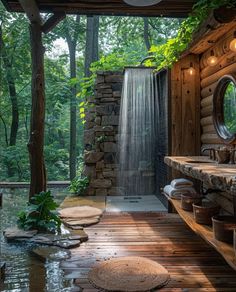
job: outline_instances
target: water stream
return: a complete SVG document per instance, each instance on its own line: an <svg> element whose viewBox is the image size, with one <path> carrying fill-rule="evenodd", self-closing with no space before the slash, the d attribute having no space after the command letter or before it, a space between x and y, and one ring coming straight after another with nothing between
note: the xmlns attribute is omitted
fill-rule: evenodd
<svg viewBox="0 0 236 292"><path fill-rule="evenodd" d="M126 68L124 78L120 113L119 132L119 171L118 186L123 194L124 195L149 195L155 193L155 165L154 161L155 143L155 106L153 68L140 68Z"/></svg>
<svg viewBox="0 0 236 292"><path fill-rule="evenodd" d="M12 226L16 226L17 213L25 207L28 199L28 190L16 189L13 191L4 191L3 200L3 207L0 211L0 217L1 247L0 252L2 261L6 263L6 275L4 283L0 282L0 291L11 292L41 292L45 291L52 292L64 292L71 291L72 284L71 281L65 280L63 276L63 271L60 269L58 261L49 261L43 262L31 254L31 251L36 245L21 243L7 243L2 235L2 231L6 228ZM55 190L51 191L54 195L57 202L60 203L69 191Z"/></svg>

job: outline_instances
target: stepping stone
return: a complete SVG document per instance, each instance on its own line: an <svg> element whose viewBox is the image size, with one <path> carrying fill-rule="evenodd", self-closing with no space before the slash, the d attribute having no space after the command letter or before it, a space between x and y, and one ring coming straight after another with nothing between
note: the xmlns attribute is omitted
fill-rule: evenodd
<svg viewBox="0 0 236 292"><path fill-rule="evenodd" d="M17 227L11 227L6 229L5 229L3 233L7 240L14 240L26 238L31 238L35 235L36 235L38 231L36 230L31 230L27 231L20 229Z"/></svg>
<svg viewBox="0 0 236 292"><path fill-rule="evenodd" d="M66 197L60 206L60 208L65 208L79 206L89 206L101 209L101 210L105 210L106 204L106 196L87 196L83 197L79 196L69 196L67 197Z"/></svg>
<svg viewBox="0 0 236 292"><path fill-rule="evenodd" d="M72 248L79 247L81 242L79 241L81 240L59 240L61 241L56 241L53 243L54 245L59 247L68 249Z"/></svg>
<svg viewBox="0 0 236 292"><path fill-rule="evenodd" d="M73 240L80 240L80 242L84 242L88 240L88 235L82 230L77 230L73 232L73 234L68 237L68 239Z"/></svg>
<svg viewBox="0 0 236 292"><path fill-rule="evenodd" d="M72 220L66 221L68 220L63 221L65 225L73 229L76 229L80 227L81 226L87 226L91 225L96 224L100 221L100 217L92 217L90 218L78 219L71 221Z"/></svg>
<svg viewBox="0 0 236 292"><path fill-rule="evenodd" d="M103 211L97 208L92 207L88 206L80 206L76 207L66 208L59 211L59 213L60 217L65 218L77 218L81 219L84 218L89 218L102 215Z"/></svg>
<svg viewBox="0 0 236 292"><path fill-rule="evenodd" d="M53 245L53 243L52 238L48 237L45 235L37 235L33 237L32 237L30 241L33 242L42 244Z"/></svg>
<svg viewBox="0 0 236 292"><path fill-rule="evenodd" d="M67 250L63 250L57 247L39 247L33 250L32 249L32 253L38 257L42 260L44 261L48 259L51 260L64 260L70 258L71 254L71 252Z"/></svg>

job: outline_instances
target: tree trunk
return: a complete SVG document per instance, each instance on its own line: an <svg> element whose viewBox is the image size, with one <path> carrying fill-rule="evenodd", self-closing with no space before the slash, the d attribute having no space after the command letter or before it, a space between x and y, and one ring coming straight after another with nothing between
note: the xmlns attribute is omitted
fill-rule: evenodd
<svg viewBox="0 0 236 292"><path fill-rule="evenodd" d="M11 111L12 113L11 118L12 118L11 122L11 126L9 144L8 146L12 146L16 145L17 135L19 124L19 113L17 96L15 83L15 79L13 75L13 70L11 61L9 59L4 43L2 35L2 30L0 26L0 37L1 49L1 53L3 60L3 64L5 68L6 72L6 77L11 104ZM10 164L9 166L8 164L8 176L11 177L14 175L14 171Z"/></svg>
<svg viewBox="0 0 236 292"><path fill-rule="evenodd" d="M19 124L19 113L17 95L16 91L15 80L13 74L13 70L12 65L7 55L7 54L2 36L2 30L0 26L0 37L1 49L1 53L3 60L3 65L5 66L6 72L6 78L11 102L12 118L10 135L9 144L10 146L14 146L16 143L17 135Z"/></svg>
<svg viewBox="0 0 236 292"><path fill-rule="evenodd" d="M91 75L91 73L89 69L92 62L98 60L98 44L99 24L99 16L87 16L87 21L86 36L86 40L85 59L85 76L87 77Z"/></svg>
<svg viewBox="0 0 236 292"><path fill-rule="evenodd" d="M70 180L74 179L76 176L76 169L77 153L76 149L77 143L77 109L76 102L77 104L76 97L76 85L72 85L71 88L70 109ZM76 42L72 41L68 43L69 47L70 65L70 78L76 78Z"/></svg>
<svg viewBox="0 0 236 292"><path fill-rule="evenodd" d="M144 32L143 37L144 35L144 40L146 47L148 51L150 50L151 46L149 38L149 22L147 17L143 17L144 25Z"/></svg>
<svg viewBox="0 0 236 292"><path fill-rule="evenodd" d="M32 22L30 26L31 58L32 56L32 103L31 116L30 135L30 139L28 144L28 148L30 157L31 179L29 198L29 201L32 196L46 190L46 172L45 167L43 150L44 146L44 131L45 109L45 93L44 70L44 49L42 41L42 37L41 26L39 23L34 23Z"/></svg>

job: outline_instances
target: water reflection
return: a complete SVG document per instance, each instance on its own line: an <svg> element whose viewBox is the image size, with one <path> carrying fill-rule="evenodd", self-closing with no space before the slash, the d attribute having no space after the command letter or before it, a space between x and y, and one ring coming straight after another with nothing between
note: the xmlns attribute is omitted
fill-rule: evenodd
<svg viewBox="0 0 236 292"><path fill-rule="evenodd" d="M1 251L0 249L1 261L6 262L6 275L4 283L0 282L0 291L8 292L39 292L43 291L54 292L64 292L71 291L72 282L68 280L64 280L63 272L59 267L59 262L53 261L46 261L45 263L33 256L30 251L37 245L21 243L8 244L3 237L2 233L5 228L16 225L17 213L25 207L28 199L28 191L24 190L18 189L6 192L6 190L3 191L3 207L0 211ZM54 189L52 192L59 204L68 192Z"/></svg>

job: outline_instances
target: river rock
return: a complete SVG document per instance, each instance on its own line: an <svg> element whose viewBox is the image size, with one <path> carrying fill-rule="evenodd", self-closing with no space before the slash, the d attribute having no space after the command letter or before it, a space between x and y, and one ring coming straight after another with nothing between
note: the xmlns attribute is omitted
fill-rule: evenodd
<svg viewBox="0 0 236 292"><path fill-rule="evenodd" d="M62 250L61 248L57 247L39 247L37 248L32 250L32 253L44 261L48 259L51 260L64 260L70 258L71 254L72 253L68 250Z"/></svg>
<svg viewBox="0 0 236 292"><path fill-rule="evenodd" d="M32 230L26 231L17 227L11 227L6 229L5 229L3 233L7 240L10 240L26 238L31 238L35 235L37 234L37 230Z"/></svg>
<svg viewBox="0 0 236 292"><path fill-rule="evenodd" d="M60 241L56 241L55 240L54 245L59 247L68 249L72 248L79 247L81 242L79 241L81 240L58 240Z"/></svg>

